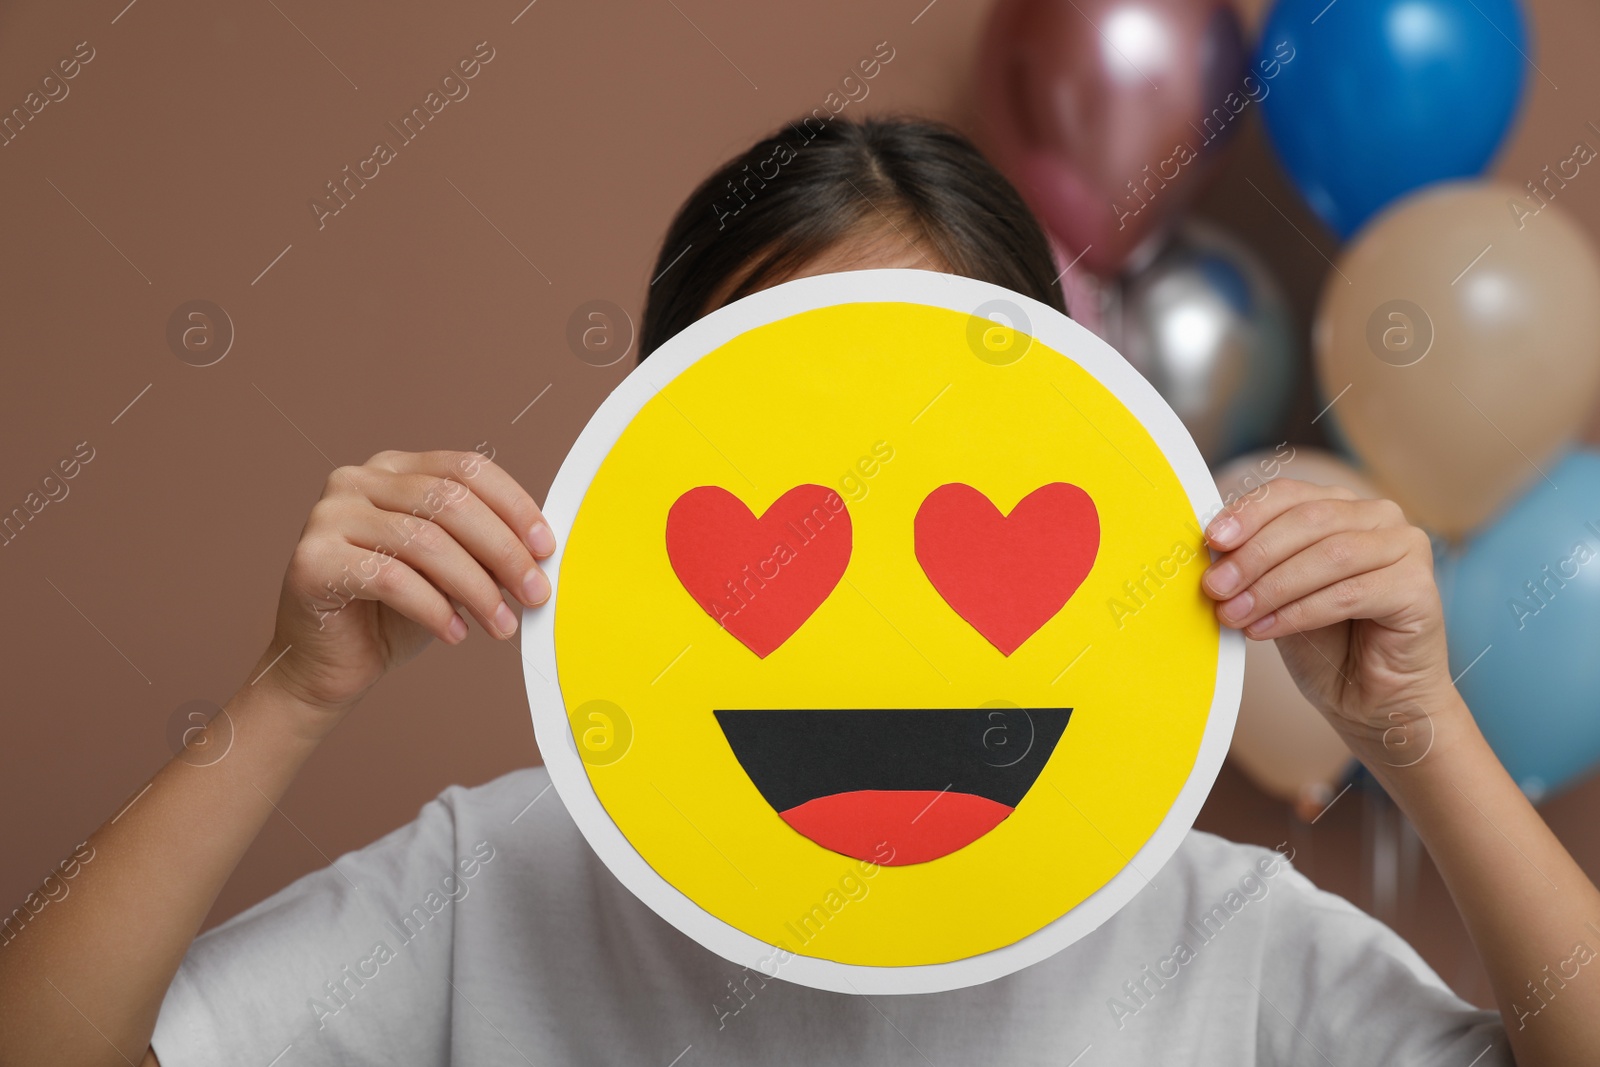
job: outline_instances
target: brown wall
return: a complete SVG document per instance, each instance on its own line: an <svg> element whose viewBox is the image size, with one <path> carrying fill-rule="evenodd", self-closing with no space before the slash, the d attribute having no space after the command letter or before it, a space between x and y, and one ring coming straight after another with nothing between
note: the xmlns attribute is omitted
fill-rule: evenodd
<svg viewBox="0 0 1600 1067"><path fill-rule="evenodd" d="M20 502L77 443L88 440L95 458L0 556L0 601L5 607L1 899L14 902L168 759L168 721L188 700L224 701L267 642L283 566L328 468L389 448L469 447L483 441L540 498L571 440L624 368L594 369L573 356L563 336L570 312L595 297L640 309L659 237L677 203L713 164L787 116L816 107L849 69L886 39L896 51L859 110L912 109L975 129L971 67L988 0L760 4L710 0L521 3L314 5L301 0L222 6L186 0L33 2L0 10L0 104L7 110L84 39L95 56L0 156L5 355L0 400L0 511ZM217 902L213 922L401 823L450 782L477 783L537 759L516 652L476 635L458 650L436 648L377 689L314 758ZM1500 169L1518 184L1567 154L1598 107L1600 11L1590 0L1533 0L1546 80L1530 72L1533 104ZM1327 264L1247 182L1247 175L1331 256L1336 245L1299 207L1252 130L1203 204L1264 254L1306 313ZM1272 845L1294 834L1311 875L1364 903L1363 804L1355 793L1309 830L1228 772L1201 821L1215 831ZM495 51L470 88L320 231L306 203L483 40ZM1434 906L1438 880L1424 868L1415 900L1394 919L1463 993L1487 996L1457 922ZM177 360L164 338L169 315L189 299L213 300L231 316L237 337L223 361L200 369ZM1600 836L1588 815L1600 797L1593 783L1549 805L1551 820L1592 872L1600 869ZM1600 177L1563 191L1563 202L1600 233Z"/></svg>

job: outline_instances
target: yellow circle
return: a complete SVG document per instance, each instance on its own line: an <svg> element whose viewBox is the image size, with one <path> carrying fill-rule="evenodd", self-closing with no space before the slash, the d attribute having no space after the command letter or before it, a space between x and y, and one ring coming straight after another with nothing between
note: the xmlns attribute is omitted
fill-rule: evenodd
<svg viewBox="0 0 1600 1067"><path fill-rule="evenodd" d="M624 757L583 767L604 811L648 865L704 911L766 944L803 956L862 966L910 966L962 960L1015 943L1069 912L1120 872L1163 822L1195 764L1217 680L1219 629L1198 581L1208 558L1189 498L1161 448L1125 405L1081 366L1032 337L996 346L1026 354L1002 365L977 356L968 340L974 317L948 308L898 302L842 304L807 310L747 331L697 360L639 409L593 477L563 546L554 624L558 679L574 738L595 727L583 710L606 700L624 711L633 735ZM717 709L1000 709L1071 707L1071 719L1038 778L1006 819L968 845L924 863L881 865L828 850L792 828L754 786L713 715ZM804 623L763 658L727 631L686 590L669 557L665 532L669 510L687 491L711 485L728 491L758 516L786 492L805 483L832 488L848 507L852 545L843 577ZM1079 487L1094 501L1101 537L1091 570L1064 606L1007 656L949 605L918 562L913 535L918 508L940 486L964 482L1007 514L1035 489L1059 481Z"/></svg>

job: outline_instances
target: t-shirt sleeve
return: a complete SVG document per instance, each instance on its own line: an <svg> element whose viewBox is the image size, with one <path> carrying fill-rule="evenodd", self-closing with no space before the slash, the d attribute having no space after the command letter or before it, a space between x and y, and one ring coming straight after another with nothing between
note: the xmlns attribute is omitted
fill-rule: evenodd
<svg viewBox="0 0 1600 1067"><path fill-rule="evenodd" d="M1321 890L1291 867L1281 874L1260 964L1258 1062L1289 1064L1403 1063L1411 1067L1514 1067L1500 1013L1474 1007L1456 995L1403 938L1387 926L1336 895Z"/></svg>
<svg viewBox="0 0 1600 1067"><path fill-rule="evenodd" d="M469 891L470 843L458 851L453 788L423 807L415 821L305 877L199 937L190 948L163 1000L151 1044L163 1067L209 1067L225 1063L294 1064L447 1064L449 1057L452 998L450 980L455 903Z"/></svg>

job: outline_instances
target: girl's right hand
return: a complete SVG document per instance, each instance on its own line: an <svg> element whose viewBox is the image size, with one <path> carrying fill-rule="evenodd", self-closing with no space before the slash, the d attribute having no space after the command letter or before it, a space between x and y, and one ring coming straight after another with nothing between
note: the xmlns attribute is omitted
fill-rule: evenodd
<svg viewBox="0 0 1600 1067"><path fill-rule="evenodd" d="M440 451L419 453L385 451L358 465L333 470L302 532L284 579L273 641L256 669L271 665L259 682L271 685L313 709L328 713L313 729L328 730L385 672L415 656L434 637L456 645L466 638L467 626L457 607L464 607L487 632L504 641L516 634L517 616L500 596L502 586L524 605L535 606L549 598L550 584L536 561L554 552L554 535L531 497L505 471L477 452Z"/></svg>

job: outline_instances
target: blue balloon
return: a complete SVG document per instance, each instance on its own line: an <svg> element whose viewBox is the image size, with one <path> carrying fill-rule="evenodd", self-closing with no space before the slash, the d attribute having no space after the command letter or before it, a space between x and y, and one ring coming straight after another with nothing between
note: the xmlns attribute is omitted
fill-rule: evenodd
<svg viewBox="0 0 1600 1067"><path fill-rule="evenodd" d="M1492 747L1523 790L1534 800L1564 787L1600 761L1600 453L1581 451L1570 454L1504 515L1469 542L1462 552L1439 559L1437 573L1445 607L1452 673L1461 675L1457 685Z"/></svg>
<svg viewBox="0 0 1600 1067"><path fill-rule="evenodd" d="M1344 239L1387 204L1426 183L1480 175L1510 128L1522 94L1530 46L1524 16L1515 0L1278 0L1264 26L1253 73L1262 80L1252 96L1261 99L1265 125L1279 157L1311 208Z"/></svg>

